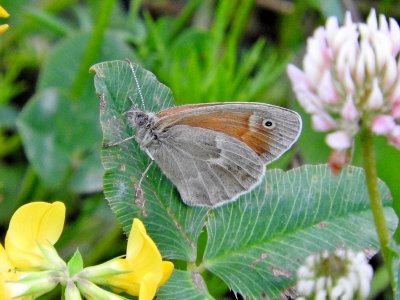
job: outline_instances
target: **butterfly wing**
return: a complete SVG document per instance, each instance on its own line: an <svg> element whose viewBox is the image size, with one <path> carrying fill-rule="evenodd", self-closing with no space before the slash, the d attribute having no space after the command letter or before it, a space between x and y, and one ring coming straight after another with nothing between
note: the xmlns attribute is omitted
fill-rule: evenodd
<svg viewBox="0 0 400 300"><path fill-rule="evenodd" d="M184 125L176 125L169 128L158 136L160 143L147 149L165 174L177 188L183 201L188 205L203 206L217 206L235 199L242 194L250 190L259 183L265 171L264 164L256 153L245 144L217 131Z"/></svg>
<svg viewBox="0 0 400 300"><path fill-rule="evenodd" d="M176 125L185 125L191 127L203 128L223 133L244 143L256 153L264 164L271 162L279 157L290 148L297 139L300 133L302 125L301 118L296 112L283 108L267 104L246 102L244 103L217 103L179 106L164 110L156 114L159 119L157 125L160 131L164 130Z"/></svg>

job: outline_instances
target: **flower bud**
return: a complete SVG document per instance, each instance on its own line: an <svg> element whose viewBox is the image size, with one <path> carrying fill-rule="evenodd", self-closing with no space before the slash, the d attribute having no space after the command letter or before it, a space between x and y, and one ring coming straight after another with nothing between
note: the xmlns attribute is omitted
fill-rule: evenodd
<svg viewBox="0 0 400 300"><path fill-rule="evenodd" d="M378 82L377 78L376 77L373 81L372 91L371 92L367 99L367 101L365 107L366 108L373 111L375 110L379 110L383 105L383 95Z"/></svg>
<svg viewBox="0 0 400 300"><path fill-rule="evenodd" d="M344 131L337 131L335 132L327 135L326 140L327 144L332 148L338 150L344 150L350 148L352 144L352 140L348 133Z"/></svg>
<svg viewBox="0 0 400 300"><path fill-rule="evenodd" d="M318 87L318 96L325 102L331 104L337 103L340 99L337 94L332 78L330 70L326 70L322 75L321 81Z"/></svg>
<svg viewBox="0 0 400 300"><path fill-rule="evenodd" d="M106 300L123 300L126 298L117 295L113 293L107 291L103 289L89 281L85 280L79 280L77 283L79 289L82 293L87 299Z"/></svg>
<svg viewBox="0 0 400 300"><path fill-rule="evenodd" d="M373 76L375 73L376 68L375 63L375 59L374 52L371 45L366 41L364 40L362 41L361 42L361 53L363 53L363 55L364 61L361 63L364 63L366 72L369 76Z"/></svg>
<svg viewBox="0 0 400 300"><path fill-rule="evenodd" d="M398 119L400 118L400 101L399 101L395 103L394 104L392 108L391 113L391 114L393 118Z"/></svg>
<svg viewBox="0 0 400 300"><path fill-rule="evenodd" d="M359 116L359 114L358 110L354 104L352 95L348 95L347 99L342 109L342 110L341 114L344 119L350 121L357 121Z"/></svg>
<svg viewBox="0 0 400 300"><path fill-rule="evenodd" d="M385 16L381 14L379 16L379 27L380 31L387 35L388 33L389 35L389 25Z"/></svg>
<svg viewBox="0 0 400 300"><path fill-rule="evenodd" d="M400 48L400 29L398 24L397 21L392 18L389 19L390 27L390 38L392 42L392 55L396 56L399 52Z"/></svg>
<svg viewBox="0 0 400 300"><path fill-rule="evenodd" d="M375 118L374 119L372 123L372 129L375 134L380 135L386 135L390 133L394 128L396 125L393 117L388 115L380 115Z"/></svg>
<svg viewBox="0 0 400 300"><path fill-rule="evenodd" d="M73 281L69 280L68 280L66 284L65 293L65 300L81 300L82 298L78 288L77 287Z"/></svg>
<svg viewBox="0 0 400 300"><path fill-rule="evenodd" d="M27 272L20 276L17 281L11 281L6 283L6 286L11 293L12 297L16 298L24 296L28 296L39 297L39 296L47 293L55 288L55 287L60 281L63 276L60 272L48 271L43 271L41 272Z"/></svg>
<svg viewBox="0 0 400 300"><path fill-rule="evenodd" d="M395 58L388 56L390 57L387 57L386 63L384 67L384 75L383 79L384 89L389 90L392 88L396 81L398 77L397 65L396 62Z"/></svg>
<svg viewBox="0 0 400 300"><path fill-rule="evenodd" d="M105 283L109 277L126 273L127 271L121 269L118 264L117 259L113 259L111 260L106 262L98 265L84 268L82 271L77 274L77 277L82 278L98 283Z"/></svg>
<svg viewBox="0 0 400 300"><path fill-rule="evenodd" d="M375 9L371 9L369 16L367 18L367 24L369 28L373 31L376 31L378 28L377 18Z"/></svg>
<svg viewBox="0 0 400 300"><path fill-rule="evenodd" d="M316 114L312 115L312 122L313 128L317 131L323 132L331 130L335 128L336 128L337 125L333 118L329 115L327 114L323 114L317 115L319 114Z"/></svg>
<svg viewBox="0 0 400 300"><path fill-rule="evenodd" d="M391 132L389 136L389 143L395 147L400 150L400 126L398 125L396 125Z"/></svg>
<svg viewBox="0 0 400 300"><path fill-rule="evenodd" d="M334 150L331 154L328 161L330 169L334 175L338 175L341 171L349 162L351 158L350 151L348 150L341 151L337 150Z"/></svg>

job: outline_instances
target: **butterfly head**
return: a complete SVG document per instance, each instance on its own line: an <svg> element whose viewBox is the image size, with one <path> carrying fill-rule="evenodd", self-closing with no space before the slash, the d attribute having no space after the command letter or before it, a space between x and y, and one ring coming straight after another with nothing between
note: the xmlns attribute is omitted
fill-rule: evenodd
<svg viewBox="0 0 400 300"><path fill-rule="evenodd" d="M146 147L154 142L156 136L153 131L156 120L154 113L150 112L146 112L141 110L136 106L132 106L132 108L128 110L125 114L127 115L127 122L130 127L135 129L136 133L135 134L135 139L139 142L142 147Z"/></svg>
<svg viewBox="0 0 400 300"><path fill-rule="evenodd" d="M135 105L134 105L125 113L127 116L129 126L133 128L149 128L151 125L151 120L150 113L145 112L141 110Z"/></svg>

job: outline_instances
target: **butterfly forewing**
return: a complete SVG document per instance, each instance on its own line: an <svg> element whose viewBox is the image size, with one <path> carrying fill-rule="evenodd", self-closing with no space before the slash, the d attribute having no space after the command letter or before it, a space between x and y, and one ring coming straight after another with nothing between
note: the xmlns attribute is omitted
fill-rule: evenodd
<svg viewBox="0 0 400 300"><path fill-rule="evenodd" d="M293 111L271 105L259 103L249 103L220 103L208 104L188 105L180 106L161 111L156 116L160 118L157 126L164 128L169 128L176 125L183 125L207 129L223 133L244 143L254 151L260 158L263 163L268 163L282 155L297 139L301 129L301 120L299 115Z"/></svg>

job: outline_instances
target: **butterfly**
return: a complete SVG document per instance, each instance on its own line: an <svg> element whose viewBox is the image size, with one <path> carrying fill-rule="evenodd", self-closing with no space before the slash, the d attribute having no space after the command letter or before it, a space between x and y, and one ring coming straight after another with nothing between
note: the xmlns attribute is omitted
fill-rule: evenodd
<svg viewBox="0 0 400 300"><path fill-rule="evenodd" d="M125 113L128 125L135 130L135 135L123 141L134 138L139 144L141 149L159 166L162 171L176 187L184 203L191 206L201 206L216 207L235 200L241 195L248 192L258 185L265 174L265 165L278 158L290 148L297 140L301 131L302 123L300 116L292 110L264 103L246 102L191 104L168 108L158 112L149 112L134 105ZM142 102L144 103L139 84L132 63L128 62L133 73Z"/></svg>

